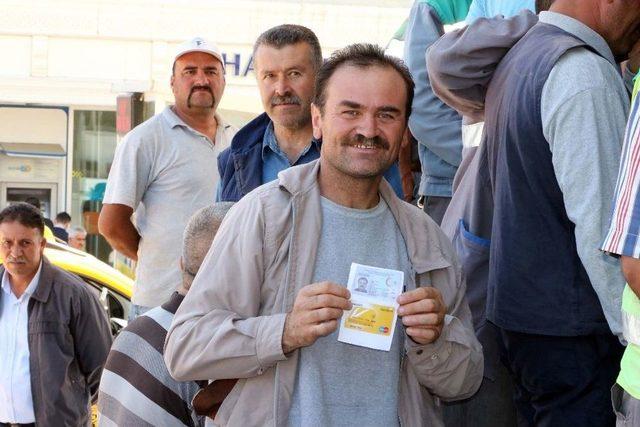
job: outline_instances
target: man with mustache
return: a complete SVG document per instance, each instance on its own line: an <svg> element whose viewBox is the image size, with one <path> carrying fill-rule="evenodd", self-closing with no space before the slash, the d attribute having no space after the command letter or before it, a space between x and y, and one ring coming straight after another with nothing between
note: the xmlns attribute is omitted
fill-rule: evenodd
<svg viewBox="0 0 640 427"><path fill-rule="evenodd" d="M174 60L171 84L176 103L129 132L117 148L108 181L99 222L99 229L115 250L138 262L136 272L131 319L153 307L160 305L169 298L181 276L178 262L183 232L187 222L193 213L212 202L219 179L217 164L218 156L230 143L237 129L223 121L216 111L225 87L224 60L218 48L204 39L198 37L180 45ZM131 218L135 212L135 225Z"/></svg>
<svg viewBox="0 0 640 427"><path fill-rule="evenodd" d="M323 62L320 44L314 32L304 26L287 24L271 28L259 36L254 45L253 58L258 87L265 112L243 127L234 138L230 147L221 154L218 164L221 180L216 199L220 201L237 201L256 187L276 179L279 172L290 167L307 163L320 157L321 140L313 138L310 108L316 74ZM402 189L396 164L384 176L392 185L397 194L402 198Z"/></svg>
<svg viewBox="0 0 640 427"><path fill-rule="evenodd" d="M483 364L482 351L472 329L470 310L464 298L465 288L451 244L433 220L421 210L399 199L382 175L395 162L409 119L414 85L406 65L376 46L357 44L335 52L320 68L311 112L314 137L324 139L319 160L280 172L276 180L264 185L242 198L230 211L189 291L173 320L165 345L165 361L173 377L179 380L239 378L217 412L213 424L228 426L442 426L439 401L469 398L481 383ZM338 342L338 326L344 311L352 308L347 284L352 262L404 272L403 292L397 298L399 316L389 351Z"/></svg>
<svg viewBox="0 0 640 427"><path fill-rule="evenodd" d="M0 212L0 272L1 283L0 296L0 426L87 426L90 421L89 403L97 400L100 375L108 354L112 339L108 320L98 299L81 279L49 263L44 254L45 245L43 216L37 209L25 202L7 207Z"/></svg>

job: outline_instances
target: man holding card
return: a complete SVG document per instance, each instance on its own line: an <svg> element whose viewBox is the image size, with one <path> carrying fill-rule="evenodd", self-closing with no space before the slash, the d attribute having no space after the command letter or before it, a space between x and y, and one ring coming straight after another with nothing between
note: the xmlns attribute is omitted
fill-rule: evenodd
<svg viewBox="0 0 640 427"><path fill-rule="evenodd" d="M483 354L474 334L459 267L447 238L425 213L397 198L382 175L396 160L409 115L414 85L404 64L372 45L353 45L336 52L319 70L312 113L314 136L323 140L320 160L280 172L278 179L246 195L229 213L190 291L177 312L167 337L165 360L170 371L177 380L240 378L216 414L215 424L232 426L367 425L442 426L436 399L453 400L469 397L476 391L482 378ZM359 290L361 277L367 278L366 293Z"/></svg>

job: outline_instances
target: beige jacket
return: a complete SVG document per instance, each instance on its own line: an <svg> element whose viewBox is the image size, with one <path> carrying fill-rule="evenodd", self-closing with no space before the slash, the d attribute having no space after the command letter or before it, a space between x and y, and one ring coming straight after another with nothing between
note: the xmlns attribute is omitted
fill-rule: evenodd
<svg viewBox="0 0 640 427"><path fill-rule="evenodd" d="M286 357L283 353L281 343L286 312L291 311L296 294L302 287L311 283L321 228L321 201L317 177L320 161L307 164L280 172L278 180L255 189L232 208L222 225L189 293L176 313L165 343L165 360L172 375L179 381L208 379L241 378L221 406L213 423L224 426L286 426L295 381L299 352L295 351ZM388 205L405 240L415 277L407 277L407 290L420 286L435 286L440 290L448 309L442 336L433 344L418 345L409 339L405 340L405 356L402 360L398 412L402 426L443 426L438 401L468 398L479 388L483 373L482 349L473 332L470 312L464 296L465 289L451 245L436 224L419 209L398 199L389 185L383 180L379 190Z"/></svg>

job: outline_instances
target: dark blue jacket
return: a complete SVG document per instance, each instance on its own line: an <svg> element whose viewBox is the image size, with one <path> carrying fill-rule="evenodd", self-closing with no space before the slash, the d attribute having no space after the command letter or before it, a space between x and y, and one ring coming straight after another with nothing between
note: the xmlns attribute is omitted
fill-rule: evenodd
<svg viewBox="0 0 640 427"><path fill-rule="evenodd" d="M512 331L534 334L561 336L574 336L610 332L599 301L577 252L575 234L575 224L569 219L565 209L563 195L555 176L549 144L544 137L541 113L542 91L551 71L561 56L571 49L588 46L580 39L552 25L538 22L504 58L495 73L488 91L485 112L486 155L494 202L494 206L487 301L487 317L502 328Z"/></svg>
<svg viewBox="0 0 640 427"><path fill-rule="evenodd" d="M271 121L266 113L262 113L242 128L234 137L230 147L224 150L218 157L218 166L220 177L220 201L227 201L236 202L255 188L263 184L262 179L262 145L264 134ZM391 185L398 196L402 197L402 188L397 164L395 164L384 174L387 180Z"/></svg>

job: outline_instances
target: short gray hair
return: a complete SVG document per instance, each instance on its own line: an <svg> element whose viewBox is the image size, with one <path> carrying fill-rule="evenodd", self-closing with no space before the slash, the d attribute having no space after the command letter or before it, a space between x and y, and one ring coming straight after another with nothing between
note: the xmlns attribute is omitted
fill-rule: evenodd
<svg viewBox="0 0 640 427"><path fill-rule="evenodd" d="M185 229L183 237L182 259L183 271L183 281L181 287L184 291L188 291L208 251L219 228L226 214L233 205L231 202L215 203L199 210L191 217Z"/></svg>
<svg viewBox="0 0 640 427"><path fill-rule="evenodd" d="M68 234L69 237L74 237L79 234L87 234L87 232L83 227L79 226L74 226L69 229Z"/></svg>
<svg viewBox="0 0 640 427"><path fill-rule="evenodd" d="M286 46L294 45L300 43L305 43L310 45L312 57L310 58L315 70L318 70L322 64L323 60L321 47L318 38L312 30L304 26L292 24L284 24L269 29L260 35L254 44L253 51L253 57L255 62L255 55L258 48L263 45L269 46L280 49Z"/></svg>

